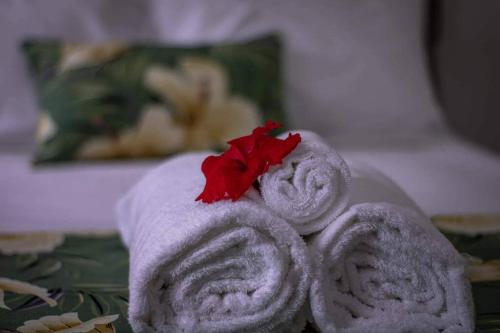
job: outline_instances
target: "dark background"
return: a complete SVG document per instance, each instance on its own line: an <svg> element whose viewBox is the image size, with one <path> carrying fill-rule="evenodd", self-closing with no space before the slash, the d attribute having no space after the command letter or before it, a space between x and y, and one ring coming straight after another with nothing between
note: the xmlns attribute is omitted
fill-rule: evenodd
<svg viewBox="0 0 500 333"><path fill-rule="evenodd" d="M465 0L430 0L429 5L428 26L429 60L438 98L441 104L445 117L448 121L452 130L473 141L484 145L500 153L500 0L483 0L479 1Z"/></svg>

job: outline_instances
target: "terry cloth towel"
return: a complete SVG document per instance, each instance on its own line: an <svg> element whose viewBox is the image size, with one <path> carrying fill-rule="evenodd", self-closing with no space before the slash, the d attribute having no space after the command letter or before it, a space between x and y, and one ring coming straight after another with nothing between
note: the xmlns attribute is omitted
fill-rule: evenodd
<svg viewBox="0 0 500 333"><path fill-rule="evenodd" d="M286 157L281 165L274 166L260 178L260 188L263 200L268 207L279 216L290 222L300 234L305 235L319 231L323 229L344 211L348 203L349 197L350 173L347 164L337 153L316 134L306 131L299 131L303 141Z"/></svg>
<svg viewBox="0 0 500 333"><path fill-rule="evenodd" d="M314 323L324 332L375 333L393 332L398 333L456 333L473 331L473 309L470 287L465 274L464 261L449 242L435 229L403 191L389 179L373 169L351 165L353 206L324 230L309 241L312 256L318 258L315 277L310 290L310 308Z"/></svg>
<svg viewBox="0 0 500 333"><path fill-rule="evenodd" d="M236 202L220 201L209 205L195 200L204 187L204 179L200 167L207 154L197 153L180 156L168 161L152 171L143 179L118 203L117 210L119 229L130 253L130 266L129 285L130 291L129 320L134 332L299 332L305 324L304 308L311 280L310 258L307 247L301 238L289 224L247 198L243 198Z"/></svg>

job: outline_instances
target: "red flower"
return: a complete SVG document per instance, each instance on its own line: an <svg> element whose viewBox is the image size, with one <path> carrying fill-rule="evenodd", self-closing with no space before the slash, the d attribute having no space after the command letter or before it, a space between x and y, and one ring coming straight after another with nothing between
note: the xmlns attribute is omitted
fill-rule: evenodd
<svg viewBox="0 0 500 333"><path fill-rule="evenodd" d="M258 127L252 131L251 135L241 137L229 141L230 148L219 156L210 156L205 159L201 168L206 178L206 182L204 190L195 200L201 200L206 203L210 203L225 199L237 200L257 181L258 177L264 173L273 165L280 164L283 158L289 154L300 143L301 139L299 134L289 134L285 140L278 139L269 135L272 130L281 127L273 121L269 121L262 127Z"/></svg>

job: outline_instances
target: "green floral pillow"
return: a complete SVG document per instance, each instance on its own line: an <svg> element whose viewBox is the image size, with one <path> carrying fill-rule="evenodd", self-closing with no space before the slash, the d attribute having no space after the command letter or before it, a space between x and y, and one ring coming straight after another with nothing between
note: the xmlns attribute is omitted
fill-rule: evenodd
<svg viewBox="0 0 500 333"><path fill-rule="evenodd" d="M37 147L33 163L89 159L99 159L162 156L185 150L214 149L224 148L228 139L245 134L269 118L284 124L284 117L281 100L280 43L277 36L271 35L243 43L190 47L126 44L116 42L96 44L70 44L57 41L37 40L26 41L22 47L36 84L41 112L36 134Z"/></svg>

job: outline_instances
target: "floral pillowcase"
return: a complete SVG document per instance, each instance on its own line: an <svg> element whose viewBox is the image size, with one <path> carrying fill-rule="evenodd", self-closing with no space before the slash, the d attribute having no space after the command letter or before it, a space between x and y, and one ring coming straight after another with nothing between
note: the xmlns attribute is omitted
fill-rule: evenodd
<svg viewBox="0 0 500 333"><path fill-rule="evenodd" d="M228 139L246 134L269 118L284 123L284 114L281 101L280 41L274 34L242 43L186 47L128 44L115 42L95 44L74 44L43 40L28 40L22 46L37 88L40 110L40 117L35 137L37 144L34 163L65 161L81 159L106 159L162 156L186 150L217 149L224 148Z"/></svg>

